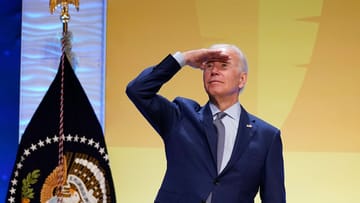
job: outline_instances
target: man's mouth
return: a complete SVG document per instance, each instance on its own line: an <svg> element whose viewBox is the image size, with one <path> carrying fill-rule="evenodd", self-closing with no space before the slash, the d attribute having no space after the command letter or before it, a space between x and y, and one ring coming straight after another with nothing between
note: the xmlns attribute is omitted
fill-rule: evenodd
<svg viewBox="0 0 360 203"><path fill-rule="evenodd" d="M216 83L224 83L222 81L218 80L211 80L207 83L211 84Z"/></svg>

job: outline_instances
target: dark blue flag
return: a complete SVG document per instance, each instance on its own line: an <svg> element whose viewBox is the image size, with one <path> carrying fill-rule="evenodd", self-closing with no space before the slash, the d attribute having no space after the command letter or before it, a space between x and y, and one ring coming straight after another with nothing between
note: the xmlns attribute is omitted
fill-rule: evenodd
<svg viewBox="0 0 360 203"><path fill-rule="evenodd" d="M116 202L115 193L109 162L107 150L101 126L87 97L66 56L65 56L60 64L58 72L55 78L30 121L22 136L12 174L9 184L6 202L11 203L56 203L60 195L63 203L72 202L97 202L105 203ZM59 164L59 124L60 112L63 112L63 154L63 164ZM60 111L60 102L61 88L63 91L63 111ZM58 190L59 178L60 177L62 187ZM62 170L58 166L64 166ZM63 172L59 177L59 171ZM64 79L62 84L61 82L62 77Z"/></svg>

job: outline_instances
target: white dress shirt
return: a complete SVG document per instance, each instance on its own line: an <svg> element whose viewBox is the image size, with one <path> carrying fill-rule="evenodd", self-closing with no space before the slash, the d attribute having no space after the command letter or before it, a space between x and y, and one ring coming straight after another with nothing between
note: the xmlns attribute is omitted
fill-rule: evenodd
<svg viewBox="0 0 360 203"><path fill-rule="evenodd" d="M224 111L227 115L223 117L222 121L225 127L225 143L223 157L221 166L220 171L222 171L223 170L230 159L232 153L236 138L238 129L241 111L241 107L239 102L238 102L233 105ZM216 114L221 111L214 105L215 104L210 103L210 107L213 117L214 121L216 117Z"/></svg>

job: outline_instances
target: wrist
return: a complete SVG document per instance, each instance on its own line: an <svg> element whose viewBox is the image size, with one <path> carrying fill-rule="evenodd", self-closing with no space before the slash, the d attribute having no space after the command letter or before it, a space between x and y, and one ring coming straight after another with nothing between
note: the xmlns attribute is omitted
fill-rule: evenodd
<svg viewBox="0 0 360 203"><path fill-rule="evenodd" d="M176 51L176 53L172 55L182 68L184 66L186 65L185 57L183 53L178 51L177 53Z"/></svg>

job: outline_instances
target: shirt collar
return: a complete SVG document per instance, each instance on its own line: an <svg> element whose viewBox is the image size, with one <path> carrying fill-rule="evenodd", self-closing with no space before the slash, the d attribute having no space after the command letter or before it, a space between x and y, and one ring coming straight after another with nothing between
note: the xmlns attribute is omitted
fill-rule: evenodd
<svg viewBox="0 0 360 203"><path fill-rule="evenodd" d="M239 102L237 102L231 106L224 111L227 115L236 120L239 120L240 118L241 110L241 106ZM213 117L220 111L213 103L209 102L209 106L212 113Z"/></svg>

